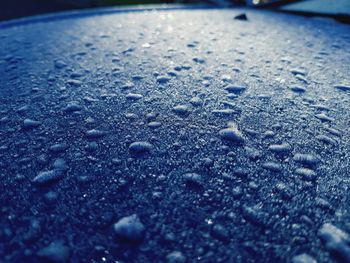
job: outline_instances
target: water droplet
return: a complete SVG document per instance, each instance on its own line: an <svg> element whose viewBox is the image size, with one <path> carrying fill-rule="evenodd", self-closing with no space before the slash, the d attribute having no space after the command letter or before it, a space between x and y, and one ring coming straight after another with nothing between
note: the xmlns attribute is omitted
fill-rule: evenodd
<svg viewBox="0 0 350 263"><path fill-rule="evenodd" d="M62 241L57 241L53 242L48 246L38 251L37 255L46 261L53 262L65 262L69 261L69 256L70 252L69 248L62 243Z"/></svg>
<svg viewBox="0 0 350 263"><path fill-rule="evenodd" d="M173 110L177 115L181 116L185 116L189 114L189 108L185 105L178 105L174 107Z"/></svg>
<svg viewBox="0 0 350 263"><path fill-rule="evenodd" d="M34 120L30 119L25 119L23 122L23 128L26 129L30 129L35 128L41 125L42 123L39 121Z"/></svg>
<svg viewBox="0 0 350 263"><path fill-rule="evenodd" d="M113 228L115 233L119 238L124 239L131 242L140 242L144 237L145 227L142 223L139 218L136 214L133 214L133 215L121 218L119 221L114 224Z"/></svg>
<svg viewBox="0 0 350 263"><path fill-rule="evenodd" d="M71 79L67 81L68 84L74 87L80 87L82 84L83 83L79 80L73 79Z"/></svg>
<svg viewBox="0 0 350 263"><path fill-rule="evenodd" d="M167 83L170 79L170 77L164 76L158 76L156 80L157 80L157 82L162 84Z"/></svg>
<svg viewBox="0 0 350 263"><path fill-rule="evenodd" d="M134 93L129 93L126 95L126 99L130 100L135 101L139 100L143 98L143 95Z"/></svg>
<svg viewBox="0 0 350 263"><path fill-rule="evenodd" d="M225 90L229 92L230 93L239 94L243 93L246 89L246 87L245 86L229 85L225 87Z"/></svg>
<svg viewBox="0 0 350 263"><path fill-rule="evenodd" d="M335 88L341 91L350 91L350 85L338 84L334 86L336 87Z"/></svg>
<svg viewBox="0 0 350 263"><path fill-rule="evenodd" d="M317 263L317 262L314 258L309 255L305 253L304 253L293 257L291 261L291 263Z"/></svg>
<svg viewBox="0 0 350 263"><path fill-rule="evenodd" d="M238 127L232 126L231 127L220 130L219 133L220 137L224 140L240 144L245 142L245 140L242 133L236 128Z"/></svg>
<svg viewBox="0 0 350 263"><path fill-rule="evenodd" d="M306 89L304 87L293 85L295 86L291 86L290 88L293 92L298 93L302 93L306 92Z"/></svg>
<svg viewBox="0 0 350 263"><path fill-rule="evenodd" d="M304 180L308 181L312 181L316 180L317 176L315 171L307 168L299 168L295 170L295 172L297 175L301 175Z"/></svg>
<svg viewBox="0 0 350 263"><path fill-rule="evenodd" d="M67 64L61 60L56 60L54 64L56 65L54 66L58 69L61 69L67 66Z"/></svg>
<svg viewBox="0 0 350 263"><path fill-rule="evenodd" d="M263 168L274 172L278 172L282 171L282 167L281 164L275 162L269 161L262 164L262 166Z"/></svg>
<svg viewBox="0 0 350 263"><path fill-rule="evenodd" d="M147 153L150 153L153 148L153 145L148 142L144 141L138 141L136 142L132 142L134 143L130 144L129 149L130 154L137 156L139 156L143 155Z"/></svg>
<svg viewBox="0 0 350 263"><path fill-rule="evenodd" d="M270 145L268 149L273 152L277 154L278 154L282 155L287 154L292 150L291 146L287 143L284 143L280 144L276 144Z"/></svg>
<svg viewBox="0 0 350 263"><path fill-rule="evenodd" d="M43 171L38 174L32 181L35 184L39 185L48 184L57 181L62 178L64 174L67 169L67 167L64 160L62 159L57 159L54 164L52 170Z"/></svg>
<svg viewBox="0 0 350 263"><path fill-rule="evenodd" d="M65 151L69 148L68 144L64 143L58 143L60 144L55 144L50 147L49 150L54 153L60 153Z"/></svg>
<svg viewBox="0 0 350 263"><path fill-rule="evenodd" d="M196 173L186 173L182 175L182 177L185 182L187 186L192 187L197 187L202 186L202 176L200 174Z"/></svg>
<svg viewBox="0 0 350 263"><path fill-rule="evenodd" d="M318 164L319 163L319 159L315 156L311 154L308 154L296 153L293 158L294 161L301 163L308 166L314 166Z"/></svg>
<svg viewBox="0 0 350 263"><path fill-rule="evenodd" d="M93 129L86 132L86 137L90 139L94 139L102 137L106 135L107 133L107 132L95 129Z"/></svg>
<svg viewBox="0 0 350 263"><path fill-rule="evenodd" d="M67 106L64 109L65 112L69 113L79 111L80 111L84 108L80 105L79 104L79 103L75 101L71 101L73 102L69 102Z"/></svg>
<svg viewBox="0 0 350 263"><path fill-rule="evenodd" d="M291 73L295 75L301 75L305 76L306 74L306 73L303 69L295 68L293 69L291 69Z"/></svg>
<svg viewBox="0 0 350 263"><path fill-rule="evenodd" d="M314 137L318 140L326 144L335 145L337 144L337 141L326 135L317 135L319 136Z"/></svg>
<svg viewBox="0 0 350 263"><path fill-rule="evenodd" d="M319 113L321 114L316 114L315 117L320 120L324 122L330 122L334 121L334 119L328 116L324 113Z"/></svg>

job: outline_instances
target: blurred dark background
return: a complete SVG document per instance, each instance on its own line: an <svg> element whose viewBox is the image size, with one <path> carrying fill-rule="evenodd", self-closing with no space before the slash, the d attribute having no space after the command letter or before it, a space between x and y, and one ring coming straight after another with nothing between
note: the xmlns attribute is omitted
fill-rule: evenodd
<svg viewBox="0 0 350 263"><path fill-rule="evenodd" d="M90 8L108 6L116 6L139 5L151 4L174 3L182 4L187 3L206 3L213 4L217 6L226 6L239 3L246 3L255 6L268 3L271 9L274 5L279 11L292 12L304 15L317 15L333 17L342 22L350 24L350 0L0 0L0 21L41 14L69 10Z"/></svg>
<svg viewBox="0 0 350 263"><path fill-rule="evenodd" d="M77 9L98 7L114 5L121 5L144 4L176 3L191 2L195 2L191 0L0 0L0 21L39 14L46 13L68 10Z"/></svg>

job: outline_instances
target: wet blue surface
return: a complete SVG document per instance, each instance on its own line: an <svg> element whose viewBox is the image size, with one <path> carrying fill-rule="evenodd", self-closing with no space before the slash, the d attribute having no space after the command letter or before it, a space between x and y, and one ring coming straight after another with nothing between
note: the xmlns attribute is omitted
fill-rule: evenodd
<svg viewBox="0 0 350 263"><path fill-rule="evenodd" d="M183 262L324 262L349 262L349 179L350 37L350 27L331 21L241 9L221 10L165 10L110 14L62 19L37 19L35 23L26 22L7 24L0 31L0 158L0 257L5 262ZM249 21L233 20L240 12L246 12Z"/></svg>

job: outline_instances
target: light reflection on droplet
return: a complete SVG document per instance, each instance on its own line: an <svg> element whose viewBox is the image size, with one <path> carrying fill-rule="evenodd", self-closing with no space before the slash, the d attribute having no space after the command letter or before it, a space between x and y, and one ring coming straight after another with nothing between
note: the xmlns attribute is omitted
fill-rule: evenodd
<svg viewBox="0 0 350 263"><path fill-rule="evenodd" d="M213 223L212 219L207 219L205 220L208 225L214 224Z"/></svg>

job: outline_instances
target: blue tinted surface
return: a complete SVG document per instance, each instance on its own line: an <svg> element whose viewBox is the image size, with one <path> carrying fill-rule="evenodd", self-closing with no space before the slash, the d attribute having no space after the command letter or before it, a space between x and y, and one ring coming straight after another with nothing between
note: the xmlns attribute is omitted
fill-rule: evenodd
<svg viewBox="0 0 350 263"><path fill-rule="evenodd" d="M192 10L154 11L114 14L19 24L0 30L0 257L6 262L184 262L314 262L348 262L350 258L349 247L349 186L350 32L349 27L329 20L313 19L267 12L233 9L229 10ZM233 20L240 12L246 12L249 21Z"/></svg>

